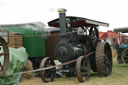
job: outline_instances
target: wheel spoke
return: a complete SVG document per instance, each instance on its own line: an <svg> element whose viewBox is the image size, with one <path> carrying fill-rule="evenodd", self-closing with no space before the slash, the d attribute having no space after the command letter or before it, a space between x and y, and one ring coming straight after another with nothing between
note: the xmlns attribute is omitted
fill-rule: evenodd
<svg viewBox="0 0 128 85"><path fill-rule="evenodd" d="M1 72L3 70L3 66L0 61Z"/></svg>
<svg viewBox="0 0 128 85"><path fill-rule="evenodd" d="M0 53L0 56L7 55L7 53Z"/></svg>
<svg viewBox="0 0 128 85"><path fill-rule="evenodd" d="M109 72L109 70L106 66L105 70L108 72Z"/></svg>
<svg viewBox="0 0 128 85"><path fill-rule="evenodd" d="M81 76L85 77L86 73L82 72L84 73L80 73Z"/></svg>
<svg viewBox="0 0 128 85"><path fill-rule="evenodd" d="M0 38L0 48L1 52L2 50L4 51L0 53L0 58L1 56L5 56L2 58L4 58L4 62L3 60L4 63L1 63L0 61L0 69L1 67L0 76L1 76L7 71L9 63L9 52L7 44L5 40L1 37Z"/></svg>

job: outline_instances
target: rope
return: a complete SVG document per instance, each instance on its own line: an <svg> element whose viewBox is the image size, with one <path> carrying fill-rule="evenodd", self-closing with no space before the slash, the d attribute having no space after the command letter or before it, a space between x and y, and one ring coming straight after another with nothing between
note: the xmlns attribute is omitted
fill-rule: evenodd
<svg viewBox="0 0 128 85"><path fill-rule="evenodd" d="M41 71L50 69L55 68L59 66L67 65L77 61L77 59L72 60L61 64L60 64L48 67L38 69L34 70L27 71L15 73L7 75L8 76L21 74L28 73ZM91 52L86 55L83 57L87 57L93 54L95 52Z"/></svg>

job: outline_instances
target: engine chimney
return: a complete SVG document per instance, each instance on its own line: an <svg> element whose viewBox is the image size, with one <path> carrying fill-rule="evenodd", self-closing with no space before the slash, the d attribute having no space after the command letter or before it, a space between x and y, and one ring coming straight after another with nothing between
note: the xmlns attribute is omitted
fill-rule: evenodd
<svg viewBox="0 0 128 85"><path fill-rule="evenodd" d="M60 36L61 38L59 39L64 40L66 40L66 16L65 12L66 14L66 9L60 9L58 10L59 14L59 18L60 28L61 29L60 32Z"/></svg>

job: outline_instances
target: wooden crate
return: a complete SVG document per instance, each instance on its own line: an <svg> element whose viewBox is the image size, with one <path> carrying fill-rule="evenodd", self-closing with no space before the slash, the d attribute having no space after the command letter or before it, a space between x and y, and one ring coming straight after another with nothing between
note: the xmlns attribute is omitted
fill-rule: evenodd
<svg viewBox="0 0 128 85"><path fill-rule="evenodd" d="M23 46L23 38L22 34L13 32L9 32L8 43L8 45L9 47L18 48Z"/></svg>

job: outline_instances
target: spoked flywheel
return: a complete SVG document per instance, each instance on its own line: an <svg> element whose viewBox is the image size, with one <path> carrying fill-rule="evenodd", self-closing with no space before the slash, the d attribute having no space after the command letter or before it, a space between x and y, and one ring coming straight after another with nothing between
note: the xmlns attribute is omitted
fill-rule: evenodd
<svg viewBox="0 0 128 85"><path fill-rule="evenodd" d="M91 27L89 31L89 37L90 35L93 41L93 45L95 49L96 47L96 46L99 40L99 33L97 28L95 27Z"/></svg>
<svg viewBox="0 0 128 85"><path fill-rule="evenodd" d="M128 48L124 49L124 51L122 53L121 57L124 64L128 64Z"/></svg>
<svg viewBox="0 0 128 85"><path fill-rule="evenodd" d="M107 42L100 42L97 44L96 51L96 63L97 71L100 77L101 76L107 76L111 74L112 70L112 54L110 46Z"/></svg>
<svg viewBox="0 0 128 85"><path fill-rule="evenodd" d="M89 31L89 36L93 37L97 37L95 38L99 39L99 35L98 31L96 27L91 27Z"/></svg>
<svg viewBox="0 0 128 85"><path fill-rule="evenodd" d="M48 82L53 81L55 76L56 70L56 68L53 68L49 69L40 71L40 75L43 82ZM40 68L43 68L53 66L55 65L54 61L49 57L47 57L43 59L41 63Z"/></svg>
<svg viewBox="0 0 128 85"><path fill-rule="evenodd" d="M0 75L1 77L3 73L4 74L8 68L9 62L9 52L7 44L3 38L1 36L0 38L0 61L1 59L0 64Z"/></svg>
<svg viewBox="0 0 128 85"><path fill-rule="evenodd" d="M76 65L76 69L77 79L81 82L82 82L86 81L90 79L91 72L90 71L90 64L88 58L83 56L80 56L77 60Z"/></svg>

